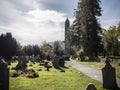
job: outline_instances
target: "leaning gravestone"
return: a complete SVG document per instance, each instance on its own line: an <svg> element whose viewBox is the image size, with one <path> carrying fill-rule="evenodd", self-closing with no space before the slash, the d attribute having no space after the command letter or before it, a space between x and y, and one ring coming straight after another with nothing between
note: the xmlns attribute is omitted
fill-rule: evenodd
<svg viewBox="0 0 120 90"><path fill-rule="evenodd" d="M111 66L113 65L110 64L110 60L107 58L105 62L106 64L104 68L102 68L103 84L103 88L110 89L114 90L115 89L118 87L116 81L116 77L115 68Z"/></svg>
<svg viewBox="0 0 120 90"><path fill-rule="evenodd" d="M7 63L2 59L0 57L0 90L9 90L9 71Z"/></svg>
<svg viewBox="0 0 120 90"><path fill-rule="evenodd" d="M97 89L94 84L90 83L87 85L87 86L86 90L97 90Z"/></svg>

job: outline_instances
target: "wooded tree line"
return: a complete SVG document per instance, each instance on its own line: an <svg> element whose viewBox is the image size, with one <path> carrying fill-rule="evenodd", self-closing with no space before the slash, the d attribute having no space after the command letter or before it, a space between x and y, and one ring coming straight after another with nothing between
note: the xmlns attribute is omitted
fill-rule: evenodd
<svg viewBox="0 0 120 90"><path fill-rule="evenodd" d="M75 45L78 51L80 50L83 51L84 55L89 57L90 60L94 60L94 58L98 57L98 55L115 55L119 55L119 47L118 36L120 35L119 32L120 25L117 26L119 27L110 27L109 30L105 30L101 28L99 20L99 18L102 14L102 10L100 6L101 2L100 0L79 0L78 5L76 10L75 8L75 18L76 18L73 23L70 29L70 43L71 49Z"/></svg>
<svg viewBox="0 0 120 90"><path fill-rule="evenodd" d="M5 34L1 34L0 39L0 56L4 58L4 59L9 61L12 57L14 55L17 53L18 44L15 38L13 38L11 33L7 33Z"/></svg>
<svg viewBox="0 0 120 90"><path fill-rule="evenodd" d="M49 56L49 58L54 54L58 54L63 52L63 50L60 45L59 41L55 41L53 46L52 46L46 42L42 43L44 44L40 46L38 45L29 45L21 46L19 42L13 37L11 33L7 33L5 34L1 34L0 37L0 57L4 58L5 60L9 62L10 60L11 62L12 57L15 56L30 56L34 55L35 56L39 56L43 58L48 58Z"/></svg>

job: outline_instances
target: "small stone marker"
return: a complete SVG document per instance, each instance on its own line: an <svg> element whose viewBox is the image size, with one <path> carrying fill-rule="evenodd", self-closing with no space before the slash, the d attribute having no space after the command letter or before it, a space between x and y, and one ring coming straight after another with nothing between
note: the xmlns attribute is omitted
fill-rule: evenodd
<svg viewBox="0 0 120 90"><path fill-rule="evenodd" d="M44 67L46 67L46 70L49 71L49 69L48 62L45 62Z"/></svg>
<svg viewBox="0 0 120 90"><path fill-rule="evenodd" d="M7 63L1 58L0 59L0 90L9 90L9 71Z"/></svg>
<svg viewBox="0 0 120 90"><path fill-rule="evenodd" d="M116 77L115 68L111 66L113 65L110 64L110 61L108 57L105 62L106 64L104 68L102 68L103 84L103 88L109 89L113 89L113 90L117 88L118 87L116 81Z"/></svg>
<svg viewBox="0 0 120 90"><path fill-rule="evenodd" d="M87 86L86 90L97 90L97 89L94 84L90 83L87 85Z"/></svg>

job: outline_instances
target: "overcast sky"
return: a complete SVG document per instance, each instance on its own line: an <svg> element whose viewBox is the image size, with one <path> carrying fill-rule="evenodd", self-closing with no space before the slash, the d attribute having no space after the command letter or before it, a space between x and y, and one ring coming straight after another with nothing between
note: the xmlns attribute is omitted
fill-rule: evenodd
<svg viewBox="0 0 120 90"><path fill-rule="evenodd" d="M77 6L77 4L78 0L0 0L0 34L8 32L11 32L14 38L15 37L22 45L31 44L40 44L44 41L47 40L45 41L49 42L57 40L64 40L64 23L66 18L68 17L70 20L72 22L74 18L73 16L74 10ZM101 18L100 19L101 26L104 28L108 28L108 27L113 25L117 25L120 20L120 0L102 0L102 2L101 6L103 10L103 14Z"/></svg>

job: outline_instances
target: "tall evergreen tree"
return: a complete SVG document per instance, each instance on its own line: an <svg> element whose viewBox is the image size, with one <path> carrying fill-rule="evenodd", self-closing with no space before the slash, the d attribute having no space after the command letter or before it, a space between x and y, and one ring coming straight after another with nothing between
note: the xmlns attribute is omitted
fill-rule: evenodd
<svg viewBox="0 0 120 90"><path fill-rule="evenodd" d="M80 23L80 19L81 21L80 16L80 2L78 2L78 4L77 9L73 9L75 10L74 15L76 19L73 21L73 23L70 28L71 28L69 35L70 33L70 46L75 46L75 47L78 51L81 47L81 32L80 25L81 27Z"/></svg>
<svg viewBox="0 0 120 90"><path fill-rule="evenodd" d="M94 57L98 57L98 53L100 44L100 38L99 34L101 31L100 25L99 25L98 21L98 17L101 16L101 13L100 0L79 0L78 5L78 9L75 11L77 11L76 16L79 18L75 18L79 20L77 21L80 22L80 27L82 34L83 44L83 48L85 53L90 59Z"/></svg>
<svg viewBox="0 0 120 90"><path fill-rule="evenodd" d="M11 60L12 56L14 56L16 54L18 47L18 43L15 38L13 38L11 33L7 33L5 34L1 34L0 37L0 57L2 57L7 61L9 62Z"/></svg>

